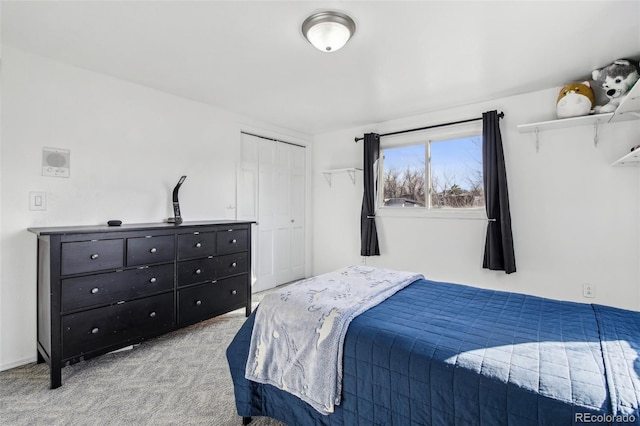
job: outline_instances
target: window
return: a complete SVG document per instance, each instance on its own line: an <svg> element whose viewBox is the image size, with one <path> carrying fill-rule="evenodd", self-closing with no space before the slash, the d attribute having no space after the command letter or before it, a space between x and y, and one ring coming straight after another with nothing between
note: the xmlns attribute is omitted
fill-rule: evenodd
<svg viewBox="0 0 640 426"><path fill-rule="evenodd" d="M476 131L471 133L442 135L438 138L423 136L418 140L414 137L412 142L400 141L381 148L382 164L382 176L380 180L383 186L381 201L381 206L387 208L420 208L432 211L463 211L478 210L484 208L484 199L482 153L482 136Z"/></svg>

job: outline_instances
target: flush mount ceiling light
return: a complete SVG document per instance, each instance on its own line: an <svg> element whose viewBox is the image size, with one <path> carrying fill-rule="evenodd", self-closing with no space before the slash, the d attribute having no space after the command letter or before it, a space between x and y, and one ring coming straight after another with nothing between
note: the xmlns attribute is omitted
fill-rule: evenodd
<svg viewBox="0 0 640 426"><path fill-rule="evenodd" d="M333 52L338 50L343 47L355 32L356 26L354 21L348 15L334 11L323 11L310 16L302 23L302 32L305 38L314 46L318 49L324 52Z"/></svg>

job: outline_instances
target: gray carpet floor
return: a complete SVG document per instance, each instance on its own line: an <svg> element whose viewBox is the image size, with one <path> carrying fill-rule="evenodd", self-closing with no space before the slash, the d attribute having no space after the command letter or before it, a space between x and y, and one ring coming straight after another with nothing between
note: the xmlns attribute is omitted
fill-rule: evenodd
<svg viewBox="0 0 640 426"><path fill-rule="evenodd" d="M143 342L132 349L108 354L63 368L62 373L63 386L53 390L49 389L49 373L47 364L30 364L0 372L0 424L13 426L70 425L242 425L242 420L236 413L232 382L225 354L226 348L245 319L243 309ZM251 424L257 426L284 426L280 422L266 418L256 417Z"/></svg>

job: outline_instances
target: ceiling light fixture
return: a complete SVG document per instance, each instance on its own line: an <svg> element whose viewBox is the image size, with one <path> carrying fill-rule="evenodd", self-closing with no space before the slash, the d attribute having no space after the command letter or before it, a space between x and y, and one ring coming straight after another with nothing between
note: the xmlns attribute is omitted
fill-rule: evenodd
<svg viewBox="0 0 640 426"><path fill-rule="evenodd" d="M318 49L324 52L333 52L338 50L343 47L355 32L356 28L355 22L348 15L335 11L326 11L316 13L308 17L302 24L302 32L305 38L314 46Z"/></svg>

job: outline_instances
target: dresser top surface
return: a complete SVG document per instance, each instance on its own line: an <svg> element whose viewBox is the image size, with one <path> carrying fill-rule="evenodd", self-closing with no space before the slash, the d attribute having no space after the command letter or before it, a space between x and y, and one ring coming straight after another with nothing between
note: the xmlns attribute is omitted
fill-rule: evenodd
<svg viewBox="0 0 640 426"><path fill-rule="evenodd" d="M211 221L195 221L185 222L178 224L163 222L148 223L124 224L119 226L97 225L73 226L43 227L31 227L27 229L29 231L38 235L59 235L70 234L108 232L131 231L176 229L222 225L240 225L256 223L255 221L223 220L213 220Z"/></svg>

